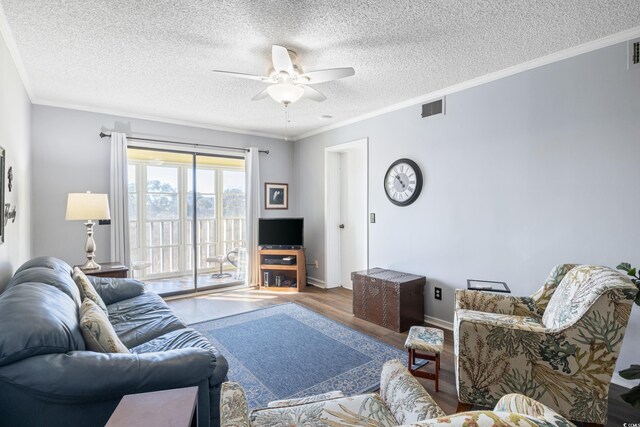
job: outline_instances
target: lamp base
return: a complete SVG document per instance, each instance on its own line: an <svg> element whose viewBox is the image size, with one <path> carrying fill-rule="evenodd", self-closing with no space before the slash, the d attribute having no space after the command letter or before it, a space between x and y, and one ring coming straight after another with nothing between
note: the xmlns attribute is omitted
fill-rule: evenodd
<svg viewBox="0 0 640 427"><path fill-rule="evenodd" d="M81 270L86 271L91 271L100 270L101 266L96 262L92 259L88 259L83 265L79 267Z"/></svg>
<svg viewBox="0 0 640 427"><path fill-rule="evenodd" d="M93 238L93 227L95 223L89 219L85 224L87 233L87 238L85 246L85 249L87 260L80 268L81 270L86 271L91 271L100 270L101 266L96 262L94 261L95 253L95 242Z"/></svg>

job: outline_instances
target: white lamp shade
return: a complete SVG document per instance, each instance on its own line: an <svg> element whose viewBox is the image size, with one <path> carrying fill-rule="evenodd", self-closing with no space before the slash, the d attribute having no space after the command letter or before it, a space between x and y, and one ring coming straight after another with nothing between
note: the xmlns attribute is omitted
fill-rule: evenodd
<svg viewBox="0 0 640 427"><path fill-rule="evenodd" d="M104 220L111 219L107 194L97 194L86 192L88 193L69 193L68 197L66 215L66 220Z"/></svg>
<svg viewBox="0 0 640 427"><path fill-rule="evenodd" d="M281 83L277 84L274 84L268 87L267 91L272 98L276 101L280 103L287 104L295 102L301 98L304 92L304 88L301 86L289 83Z"/></svg>

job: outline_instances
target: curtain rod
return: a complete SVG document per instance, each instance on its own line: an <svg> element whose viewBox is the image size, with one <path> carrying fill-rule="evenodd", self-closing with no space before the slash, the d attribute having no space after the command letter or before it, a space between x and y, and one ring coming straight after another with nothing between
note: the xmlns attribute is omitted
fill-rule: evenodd
<svg viewBox="0 0 640 427"><path fill-rule="evenodd" d="M186 145L194 147L201 147L218 148L222 149L248 152L250 150L246 148L210 145L204 144L190 143L178 141L165 140L155 139L136 137L131 137L127 136L127 139L133 140L154 142L167 143L183 145ZM100 131L99 138L111 137L111 135ZM259 150L260 154L261 153L269 154L269 150Z"/></svg>

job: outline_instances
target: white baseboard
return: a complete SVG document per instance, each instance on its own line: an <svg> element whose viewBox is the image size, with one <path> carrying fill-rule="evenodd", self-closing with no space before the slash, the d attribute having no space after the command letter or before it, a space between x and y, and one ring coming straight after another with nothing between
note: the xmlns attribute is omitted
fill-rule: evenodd
<svg viewBox="0 0 640 427"><path fill-rule="evenodd" d="M425 322L444 329L451 331L453 331L453 323L451 322L446 321L433 317L426 315L424 317Z"/></svg>
<svg viewBox="0 0 640 427"><path fill-rule="evenodd" d="M326 289L326 285L325 282L319 279L309 276L307 276L307 283L320 288Z"/></svg>

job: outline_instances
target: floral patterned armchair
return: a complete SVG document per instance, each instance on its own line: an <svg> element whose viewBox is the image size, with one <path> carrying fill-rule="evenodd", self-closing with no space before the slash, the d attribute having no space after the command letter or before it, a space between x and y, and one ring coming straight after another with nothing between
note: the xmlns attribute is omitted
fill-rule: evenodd
<svg viewBox="0 0 640 427"><path fill-rule="evenodd" d="M540 401L569 419L596 424L606 424L609 386L637 289L626 276L610 268L585 265L563 264L553 268L544 286L530 297L516 297L469 290L457 290L454 333L455 363L459 408L470 405L493 406L504 394L519 393Z"/></svg>
<svg viewBox="0 0 640 427"><path fill-rule="evenodd" d="M268 408L254 410L249 414L246 396L243 389L238 383L230 382L223 383L221 393L221 427L290 426L325 426L329 427L348 426L443 426L450 427L472 425L477 427L504 426L522 426L569 427L573 425L555 412L534 400L524 396L515 394L504 396L498 403L493 411L474 411L447 416L443 412L430 396L399 360L393 360L384 365L381 375L380 394L373 393L349 397L344 397L341 392L333 392L292 400L271 402Z"/></svg>

